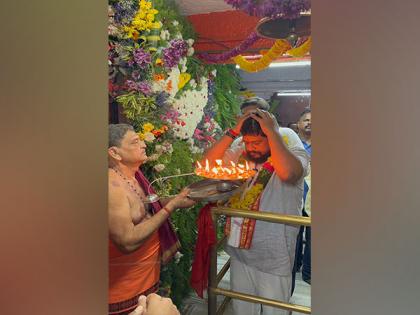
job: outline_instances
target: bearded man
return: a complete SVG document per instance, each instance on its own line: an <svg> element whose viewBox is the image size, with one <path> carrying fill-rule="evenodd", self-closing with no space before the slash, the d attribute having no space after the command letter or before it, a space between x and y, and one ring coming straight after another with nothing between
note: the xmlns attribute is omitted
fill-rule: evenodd
<svg viewBox="0 0 420 315"><path fill-rule="evenodd" d="M253 178L248 179L241 195L231 199L231 207L251 210L264 211L297 216L301 215L303 192L303 179L307 171L309 160L308 156L297 134L289 128L280 128L273 114L261 109L261 103L266 102L260 99L253 103L247 100L243 103L254 106L239 118L235 127L226 131L225 135L205 153L205 157L211 161L222 158L225 163L247 160L250 166L258 171ZM281 301L288 302L291 294L292 272L298 227L294 226L233 217L228 219L225 230L229 236L225 250L231 256L230 279L231 289L235 291ZM288 315L289 311L258 304L233 299L233 311L235 315L260 315L262 310L264 315Z"/></svg>

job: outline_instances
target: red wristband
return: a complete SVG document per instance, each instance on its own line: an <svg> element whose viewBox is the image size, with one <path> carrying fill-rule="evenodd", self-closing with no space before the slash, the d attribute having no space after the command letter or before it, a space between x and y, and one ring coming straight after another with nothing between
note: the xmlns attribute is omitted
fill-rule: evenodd
<svg viewBox="0 0 420 315"><path fill-rule="evenodd" d="M240 134L236 132L232 129L228 129L228 132L234 136L234 137L238 137L239 135Z"/></svg>

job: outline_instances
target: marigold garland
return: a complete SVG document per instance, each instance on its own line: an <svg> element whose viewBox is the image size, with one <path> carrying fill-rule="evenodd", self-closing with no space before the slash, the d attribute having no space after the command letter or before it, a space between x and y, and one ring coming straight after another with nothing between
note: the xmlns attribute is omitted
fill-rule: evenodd
<svg viewBox="0 0 420 315"><path fill-rule="evenodd" d="M246 210L250 210L251 206L255 203L256 200L263 190L264 189L264 185L259 183L254 185L251 189L247 191L243 199L241 199L241 194L239 193L232 196L229 201L230 203L230 207L236 209Z"/></svg>
<svg viewBox="0 0 420 315"><path fill-rule="evenodd" d="M303 44L298 47L292 49L286 52L289 55L295 57L302 57L308 53L311 49L312 40L310 36Z"/></svg>
<svg viewBox="0 0 420 315"><path fill-rule="evenodd" d="M246 60L243 56L239 55L233 58L232 59L239 65L242 70L249 72L257 72L262 70L268 67L271 62L280 55L284 53L291 48L290 43L285 40L281 39L277 40L267 53L263 55L260 59L254 62L250 62Z"/></svg>
<svg viewBox="0 0 420 315"><path fill-rule="evenodd" d="M300 46L296 48L291 49L290 43L283 39L276 40L274 44L267 53L263 54L261 58L256 61L252 62L248 61L241 55L236 56L232 58L235 63L238 64L241 69L248 72L258 72L267 68L274 59L283 54L286 53L294 57L301 57L310 51L312 42L310 37L305 43Z"/></svg>

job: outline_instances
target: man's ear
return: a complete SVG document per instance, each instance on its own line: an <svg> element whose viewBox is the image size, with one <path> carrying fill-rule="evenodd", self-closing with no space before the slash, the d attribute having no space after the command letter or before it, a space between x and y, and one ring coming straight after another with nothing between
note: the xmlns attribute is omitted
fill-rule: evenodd
<svg viewBox="0 0 420 315"><path fill-rule="evenodd" d="M118 149L114 146L109 148L108 149L108 153L110 157L116 160L121 161L122 158L121 157L118 152Z"/></svg>

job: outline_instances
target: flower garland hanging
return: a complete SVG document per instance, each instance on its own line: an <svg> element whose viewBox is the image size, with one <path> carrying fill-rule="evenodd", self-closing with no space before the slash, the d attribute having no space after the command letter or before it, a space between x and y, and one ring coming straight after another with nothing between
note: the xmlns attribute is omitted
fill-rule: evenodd
<svg viewBox="0 0 420 315"><path fill-rule="evenodd" d="M291 49L286 52L287 54L293 57L302 57L306 55L311 50L312 40L310 36L303 44L295 48Z"/></svg>
<svg viewBox="0 0 420 315"><path fill-rule="evenodd" d="M309 37L301 46L294 48L290 49L290 45L287 41L282 39L276 41L269 51L263 55L260 59L254 62L247 61L243 56L239 55L233 58L232 58L239 66L243 70L249 72L258 72L265 69L269 66L271 62L279 56L285 53L293 57L302 57L310 51L312 42L311 37Z"/></svg>
<svg viewBox="0 0 420 315"><path fill-rule="evenodd" d="M225 0L226 3L232 6L237 9L241 10L252 16L265 17L273 17L278 15L282 15L286 19L294 19L299 17L301 12L310 10L312 1L308 0L244 0Z"/></svg>
<svg viewBox="0 0 420 315"><path fill-rule="evenodd" d="M242 43L231 50L220 54L212 54L204 53L196 54L199 58L209 62L217 63L226 61L233 57L238 55L244 52L249 48L257 41L260 39L260 38L256 32L252 32Z"/></svg>
<svg viewBox="0 0 420 315"><path fill-rule="evenodd" d="M287 50L288 51L291 47L290 43L285 40L281 39L277 40L267 53L266 53L258 60L254 62L250 62L246 60L243 56L239 55L232 58L234 62L238 64L241 69L248 72L257 72L262 70L268 67L271 62L280 55L284 54Z"/></svg>

